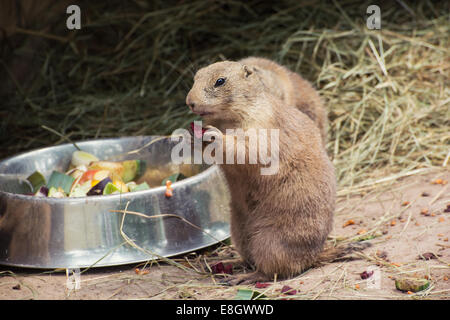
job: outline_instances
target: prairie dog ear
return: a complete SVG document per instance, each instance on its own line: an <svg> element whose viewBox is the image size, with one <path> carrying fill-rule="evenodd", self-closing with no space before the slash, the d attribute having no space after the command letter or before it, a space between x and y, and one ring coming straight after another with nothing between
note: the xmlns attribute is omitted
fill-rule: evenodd
<svg viewBox="0 0 450 320"><path fill-rule="evenodd" d="M253 72L248 66L245 65L243 66L244 74L246 78L250 76Z"/></svg>

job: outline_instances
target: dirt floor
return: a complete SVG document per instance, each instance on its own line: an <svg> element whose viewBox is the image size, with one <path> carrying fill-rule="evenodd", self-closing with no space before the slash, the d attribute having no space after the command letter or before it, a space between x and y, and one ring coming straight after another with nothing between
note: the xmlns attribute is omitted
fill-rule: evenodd
<svg viewBox="0 0 450 320"><path fill-rule="evenodd" d="M111 268L90 269L81 274L80 290L69 290L66 286L66 272L44 272L40 270L14 269L0 266L0 299L234 299L239 289L248 288L256 290L271 299L450 299L450 211L450 183L450 172L446 170L437 170L425 175L415 175L404 178L388 186L381 187L358 197L339 197L334 230L329 238L337 240L352 237L357 241L367 237L372 245L361 253L353 254L355 260L335 262L318 268L311 269L293 279L275 282L264 288L252 286L224 286L219 282L229 275L208 273L208 266L235 255L233 248L222 245L174 259L185 266L186 270L164 263L149 265L130 265ZM395 280L406 276L429 279L431 284L427 289L416 293L398 291L395 286ZM297 291L292 295L283 294L281 289L286 285ZM370 273L372 269L373 275L367 279L362 279L360 274L365 271ZM234 274L243 272L243 268L235 267ZM442 178L443 183L431 183ZM193 270L205 271L202 275Z"/></svg>

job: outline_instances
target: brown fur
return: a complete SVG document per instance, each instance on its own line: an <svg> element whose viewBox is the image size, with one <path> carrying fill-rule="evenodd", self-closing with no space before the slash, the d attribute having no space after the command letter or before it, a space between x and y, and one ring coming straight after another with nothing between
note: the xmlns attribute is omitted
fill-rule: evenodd
<svg viewBox="0 0 450 320"><path fill-rule="evenodd" d="M300 75L268 59L257 57L249 57L238 61L254 69L267 89L267 90L282 100L285 104L297 107L301 111L307 115L319 128L322 139L325 146L327 139L327 132L328 124L327 113L323 103L318 93L307 80L303 79Z"/></svg>
<svg viewBox="0 0 450 320"><path fill-rule="evenodd" d="M227 164L221 165L227 179L232 197L231 234L233 243L239 252L244 261L256 267L256 274L246 275L244 280L252 282L271 279L276 273L279 278L293 276L314 265L318 260L327 237L332 228L335 203L336 186L333 166L321 144L321 132L310 118L262 85L260 79L254 70L238 62L227 61L213 64L198 71L194 78L195 82L186 99L186 103L191 107L193 111L202 115L206 124L216 126L223 132L228 128L276 128L280 130L279 143L279 172L273 175L260 175L260 164L251 165ZM223 86L213 87L218 77L225 77L227 82ZM224 159L226 153L226 149L232 147L226 143L224 134Z"/></svg>

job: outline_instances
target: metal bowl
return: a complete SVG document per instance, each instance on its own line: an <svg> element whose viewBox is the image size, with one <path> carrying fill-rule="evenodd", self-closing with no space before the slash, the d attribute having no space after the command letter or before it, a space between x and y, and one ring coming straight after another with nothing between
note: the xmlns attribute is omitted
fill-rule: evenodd
<svg viewBox="0 0 450 320"><path fill-rule="evenodd" d="M0 264L13 266L52 269L57 268L97 267L135 263L154 259L159 256L167 257L184 253L212 245L229 237L230 197L224 177L217 166L194 165L199 173L173 184L173 197L165 198L165 186L160 186L148 190L122 194L73 198L54 198L36 197L12 193L10 188L11 182L24 179L37 169L47 178L53 170L64 172L69 165L72 153L76 150L71 143L25 153L0 162ZM125 153L147 145L155 136L95 140L77 143L80 148L95 155L101 159L142 159L153 167L168 165L170 161L171 149L176 144L168 139L162 139L131 155ZM140 212L148 216L163 214L177 215L157 218L146 218L141 216L111 211L125 209L128 202L128 211Z"/></svg>

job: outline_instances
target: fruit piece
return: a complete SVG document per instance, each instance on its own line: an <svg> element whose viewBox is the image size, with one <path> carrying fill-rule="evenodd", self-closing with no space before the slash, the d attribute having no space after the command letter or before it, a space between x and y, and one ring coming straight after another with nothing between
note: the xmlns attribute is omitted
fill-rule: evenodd
<svg viewBox="0 0 450 320"><path fill-rule="evenodd" d="M33 190L32 192L34 193L38 192L39 189L46 184L46 181L44 177L39 171L36 171L26 178L31 183Z"/></svg>
<svg viewBox="0 0 450 320"><path fill-rule="evenodd" d="M354 220L350 219L351 220L346 221L343 226L344 227L348 226L349 225L354 225L355 224Z"/></svg>
<svg viewBox="0 0 450 320"><path fill-rule="evenodd" d="M410 204L410 201L404 201L402 204L402 206L406 206Z"/></svg>
<svg viewBox="0 0 450 320"><path fill-rule="evenodd" d="M82 184L77 184L72 190L69 196L72 197L83 197L87 196L87 192L91 189L92 186L91 185L92 181L91 180L87 180L89 181L86 181Z"/></svg>
<svg viewBox="0 0 450 320"><path fill-rule="evenodd" d="M124 182L129 182L143 175L146 169L146 162L142 160L127 160L122 162L123 170L122 178Z"/></svg>
<svg viewBox="0 0 450 320"><path fill-rule="evenodd" d="M355 289L358 290L360 289L360 285L359 284L355 284Z"/></svg>
<svg viewBox="0 0 450 320"><path fill-rule="evenodd" d="M97 161L91 163L88 168L90 170L105 170L116 174L120 177L122 177L124 172L124 168L122 164L123 163L118 162L106 161Z"/></svg>
<svg viewBox="0 0 450 320"><path fill-rule="evenodd" d="M391 226L395 226L396 224L396 220L392 220L390 224Z"/></svg>
<svg viewBox="0 0 450 320"><path fill-rule="evenodd" d="M192 122L190 124L191 129L194 134L195 138L200 139L202 138L204 134L204 133L208 130L204 128L195 124L196 123Z"/></svg>
<svg viewBox="0 0 450 320"><path fill-rule="evenodd" d="M114 181L113 179L113 184L118 188L121 193L124 193L129 192L128 188L124 182L120 180L115 179Z"/></svg>
<svg viewBox="0 0 450 320"><path fill-rule="evenodd" d="M56 189L61 188L64 193L68 195L70 192L73 184L75 180L74 178L68 175L55 171L53 171L50 177L46 186L49 190L53 187Z"/></svg>
<svg viewBox="0 0 450 320"><path fill-rule="evenodd" d="M75 151L72 155L72 157L71 164L75 167L82 165L88 166L91 162L99 161L99 159L95 156L87 152L81 151Z"/></svg>
<svg viewBox="0 0 450 320"><path fill-rule="evenodd" d="M221 262L219 262L215 264L210 266L213 274L223 273L226 274L233 274L232 269L232 264L227 264L225 265Z"/></svg>
<svg viewBox="0 0 450 320"><path fill-rule="evenodd" d="M83 174L87 171L87 167L85 165L81 165L68 171L66 174L71 176L75 179L77 179L83 176Z"/></svg>
<svg viewBox="0 0 450 320"><path fill-rule="evenodd" d="M137 187L137 186L136 182L132 181L125 184L127 185L127 186L130 191L134 191L132 190Z"/></svg>
<svg viewBox="0 0 450 320"><path fill-rule="evenodd" d="M426 252L424 253L420 255L419 255L418 259L426 260L437 259L436 255L434 253L430 252Z"/></svg>
<svg viewBox="0 0 450 320"><path fill-rule="evenodd" d="M81 184L82 184L89 180L93 180L93 178L96 172L100 170L87 170L82 176L78 183Z"/></svg>
<svg viewBox="0 0 450 320"><path fill-rule="evenodd" d="M395 280L395 283L396 289L405 292L411 291L412 292L418 292L426 289L429 287L430 283L429 281L425 279L413 278L403 278Z"/></svg>
<svg viewBox="0 0 450 320"><path fill-rule="evenodd" d="M292 287L285 285L284 285L281 290L281 294L282 293L286 295L295 295L297 292L298 291L292 288Z"/></svg>
<svg viewBox="0 0 450 320"><path fill-rule="evenodd" d="M106 170L100 170L96 172L95 173L92 178L94 180L100 181L110 176L110 171Z"/></svg>
<svg viewBox="0 0 450 320"><path fill-rule="evenodd" d="M102 194L104 189L107 184L112 182L112 180L108 177L98 183L94 186L87 192L87 196L101 195Z"/></svg>
<svg viewBox="0 0 450 320"><path fill-rule="evenodd" d="M362 272L360 275L361 279L367 279L371 277L374 273L373 269L372 271L367 272L367 271Z"/></svg>

